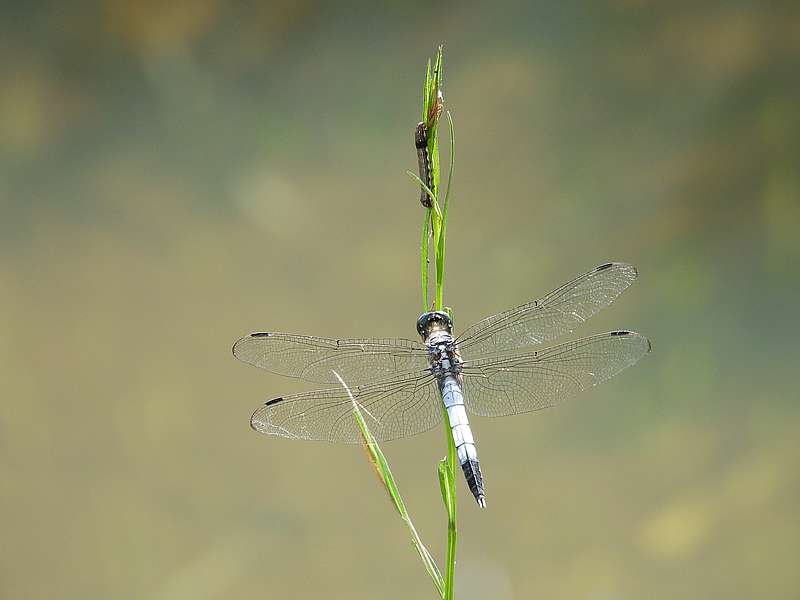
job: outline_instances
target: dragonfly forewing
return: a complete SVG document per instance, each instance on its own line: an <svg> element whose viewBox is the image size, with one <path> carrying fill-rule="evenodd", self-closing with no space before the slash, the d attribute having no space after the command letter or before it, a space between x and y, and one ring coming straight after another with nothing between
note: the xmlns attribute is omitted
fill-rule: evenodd
<svg viewBox="0 0 800 600"><path fill-rule="evenodd" d="M615 300L637 277L637 268L625 263L606 263L579 276L539 299L487 318L464 330L456 339L464 357L475 358L510 351L542 343L571 332L579 325Z"/></svg>
<svg viewBox="0 0 800 600"><path fill-rule="evenodd" d="M233 354L242 361L277 374L325 384L338 384L337 380L332 371L337 371L350 386L406 372L422 370L428 366L427 349L420 343L401 338L381 339L339 339L278 333L253 333L238 340L233 347Z"/></svg>

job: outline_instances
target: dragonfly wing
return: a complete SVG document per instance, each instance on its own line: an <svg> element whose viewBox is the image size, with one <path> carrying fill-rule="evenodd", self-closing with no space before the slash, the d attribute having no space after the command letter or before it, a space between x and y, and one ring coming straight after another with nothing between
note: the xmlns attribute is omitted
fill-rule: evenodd
<svg viewBox="0 0 800 600"><path fill-rule="evenodd" d="M232 350L235 357L247 363L277 374L305 379L319 383L339 384L332 371L338 372L346 382L354 384L385 377L401 372L421 370L428 366L427 350L423 344L404 339L336 339L279 333L254 333L237 340Z"/></svg>
<svg viewBox="0 0 800 600"><path fill-rule="evenodd" d="M651 349L649 339L637 333L628 331L612 331L558 345L538 352L466 361L463 367L465 402L470 412L484 416L503 416L533 411L552 406L608 379L635 363Z"/></svg>
<svg viewBox="0 0 800 600"><path fill-rule="evenodd" d="M382 441L414 435L431 429L442 420L441 402L430 369L388 378L374 383L350 387L350 390L371 432L377 440ZM361 433L353 414L353 404L345 388L340 387L302 393L271 400L254 412L251 418L251 426L258 432L296 439L319 440L334 442L354 443L362 441Z"/></svg>
<svg viewBox="0 0 800 600"><path fill-rule="evenodd" d="M539 299L484 319L462 332L456 340L465 357L473 358L521 348L550 340L567 333L616 299L637 278L637 269L631 265L623 263L606 263L574 279Z"/></svg>

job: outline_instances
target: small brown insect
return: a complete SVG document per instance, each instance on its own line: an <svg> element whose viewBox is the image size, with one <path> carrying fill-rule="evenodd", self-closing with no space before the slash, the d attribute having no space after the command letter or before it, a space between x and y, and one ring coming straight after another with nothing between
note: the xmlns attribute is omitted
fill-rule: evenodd
<svg viewBox="0 0 800 600"><path fill-rule="evenodd" d="M430 107L427 117L427 123L428 127L432 127L436 122L441 114L443 110L443 96L442 91L440 88L437 93L436 99Z"/></svg>

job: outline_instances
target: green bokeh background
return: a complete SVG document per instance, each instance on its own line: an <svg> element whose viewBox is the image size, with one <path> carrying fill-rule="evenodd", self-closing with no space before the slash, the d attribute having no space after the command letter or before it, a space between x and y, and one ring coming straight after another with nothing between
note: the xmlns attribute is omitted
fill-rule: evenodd
<svg viewBox="0 0 800 600"><path fill-rule="evenodd" d="M440 41L445 44L445 100L457 125L458 161L450 212L445 303L455 308L456 328L539 295L607 259L632 262L641 269L638 283L579 333L630 327L651 337L655 351L633 370L557 409L509 419L472 419L487 483L488 510L478 511L460 480L459 599L797 598L800 594L800 464L798 388L800 169L800 11L796 3L700 2L332 3L328 2L117 1L4 3L0 21L0 598L21 598L434 598L434 590L360 449L257 436L247 427L250 412L270 397L311 387L247 367L230 357L231 342L251 330L274 330L335 336L412 336L419 311L418 248L422 217L417 188L403 172L416 167L412 130L419 117L423 66ZM444 449L441 430L384 446L416 524L436 557L444 556L445 524L435 469Z"/></svg>

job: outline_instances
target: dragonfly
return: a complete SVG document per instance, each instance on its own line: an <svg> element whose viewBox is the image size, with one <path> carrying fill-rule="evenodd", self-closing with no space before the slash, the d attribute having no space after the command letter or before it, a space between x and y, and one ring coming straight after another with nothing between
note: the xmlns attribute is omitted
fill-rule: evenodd
<svg viewBox="0 0 800 600"><path fill-rule="evenodd" d="M457 454L468 486L480 508L486 506L484 481L468 414L490 417L514 415L548 408L605 381L632 365L652 350L648 338L634 331L615 330L546 347L540 345L567 334L616 299L638 276L635 266L612 261L576 277L543 297L484 319L454 335L453 321L447 312L433 311L422 314L415 325L420 341L399 338L340 339L269 332L252 333L238 340L231 349L237 359L271 372L333 387L274 398L259 407L251 416L251 427L257 432L294 439L355 443L362 442L361 431L354 418L354 402L359 407L376 441L386 441L420 434L440 424L446 411ZM336 373L348 384L349 392L340 383Z"/></svg>

